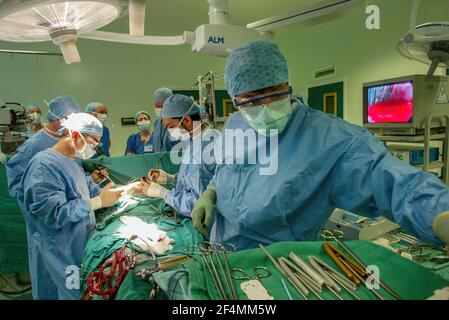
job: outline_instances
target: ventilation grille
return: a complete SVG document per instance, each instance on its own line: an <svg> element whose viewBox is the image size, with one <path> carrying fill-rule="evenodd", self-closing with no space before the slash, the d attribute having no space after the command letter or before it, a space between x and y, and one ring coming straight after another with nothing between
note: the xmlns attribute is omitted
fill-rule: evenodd
<svg viewBox="0 0 449 320"><path fill-rule="evenodd" d="M333 67L329 67L324 69L318 70L314 72L314 78L315 80L318 79L335 75L336 74L336 70L334 66Z"/></svg>

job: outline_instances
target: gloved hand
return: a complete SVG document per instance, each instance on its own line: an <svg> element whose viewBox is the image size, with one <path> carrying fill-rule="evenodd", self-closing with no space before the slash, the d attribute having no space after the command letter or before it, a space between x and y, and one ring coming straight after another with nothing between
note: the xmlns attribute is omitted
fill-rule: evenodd
<svg viewBox="0 0 449 320"><path fill-rule="evenodd" d="M169 192L169 190L163 187L156 183L152 182L149 183L142 180L141 181L140 186L135 190L141 193L153 198L160 198L164 199Z"/></svg>
<svg viewBox="0 0 449 320"><path fill-rule="evenodd" d="M109 172L107 168L102 169L100 170L97 168L92 172L91 177L94 183L95 182L97 184L101 183L103 181L109 176Z"/></svg>
<svg viewBox="0 0 449 320"><path fill-rule="evenodd" d="M101 198L102 208L105 208L110 207L116 204L120 198L122 193L123 193L123 190L111 190L111 189L114 185L112 182L108 184L101 190L99 197Z"/></svg>
<svg viewBox="0 0 449 320"><path fill-rule="evenodd" d="M175 176L167 173L161 169L150 169L148 173L148 178L149 176L150 181L155 182L159 184L174 184L175 180Z"/></svg>
<svg viewBox="0 0 449 320"><path fill-rule="evenodd" d="M439 239L445 243L448 247L448 255L449 253L449 212L444 212L439 215L434 219L433 226L433 230L438 239Z"/></svg>
<svg viewBox="0 0 449 320"><path fill-rule="evenodd" d="M203 236L207 238L214 212L214 208L216 200L216 190L212 187L208 187L202 194L196 203L191 213L192 220L194 228L198 230Z"/></svg>
<svg viewBox="0 0 449 320"><path fill-rule="evenodd" d="M110 207L116 204L120 198L122 193L123 193L123 190L111 190L111 188L115 185L112 182L108 184L101 190L99 195L93 198L89 199L89 204L92 211L95 211L99 209L104 208Z"/></svg>
<svg viewBox="0 0 449 320"><path fill-rule="evenodd" d="M123 191L123 195L141 194L141 183L139 182L134 182L120 187L114 188L114 191Z"/></svg>

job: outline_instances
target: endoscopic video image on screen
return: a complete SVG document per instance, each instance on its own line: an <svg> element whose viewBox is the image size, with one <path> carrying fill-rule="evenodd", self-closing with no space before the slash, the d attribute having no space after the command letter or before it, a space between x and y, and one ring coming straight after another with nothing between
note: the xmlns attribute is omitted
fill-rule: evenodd
<svg viewBox="0 0 449 320"><path fill-rule="evenodd" d="M410 81L406 83L401 83L385 85L368 88L368 123L408 123L412 122L413 112L413 85Z"/></svg>

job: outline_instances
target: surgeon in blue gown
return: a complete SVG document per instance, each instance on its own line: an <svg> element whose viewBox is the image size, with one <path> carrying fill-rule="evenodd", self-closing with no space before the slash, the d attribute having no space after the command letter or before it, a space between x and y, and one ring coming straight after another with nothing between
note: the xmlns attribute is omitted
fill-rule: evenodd
<svg viewBox="0 0 449 320"><path fill-rule="evenodd" d="M239 111L230 116L222 132L235 133L239 130L254 135L256 139L245 140L244 148L237 148L233 140L226 139L226 133L218 138L216 150L217 164L215 177L200 198L192 212L193 225L206 236L210 233L211 241L221 243L233 243L239 249L256 247L259 243L266 244L283 241L301 241L316 240L321 230L335 208L340 208L370 217L382 215L400 224L405 230L429 243L440 244L449 242L449 188L434 175L421 171L393 157L382 144L365 129L308 107L299 100L291 100L286 61L276 44L266 41L255 41L233 50L227 60L225 75L225 85ZM271 165L259 160L264 153L270 155ZM238 152L225 152L234 149Z"/></svg>
<svg viewBox="0 0 449 320"><path fill-rule="evenodd" d="M53 147L40 152L32 158L25 171L22 182L24 192L23 201L24 215L28 231L30 259L30 271L34 299L80 299L79 284L79 271L86 242L89 234L95 228L95 221L94 210L114 205L118 200L122 191L111 190L112 183L101 190L98 186L87 179L84 172L75 159L89 159L95 152L95 147L100 142L102 131L102 123L93 116L85 113L77 113L69 116L62 122L63 132L62 138Z"/></svg>
<svg viewBox="0 0 449 320"><path fill-rule="evenodd" d="M172 149L182 148L184 152L178 175L171 175L160 169L151 169L148 174L149 178L153 182L146 186L144 191L148 196L163 198L165 203L169 205L182 215L189 217L194 206L199 197L208 185L214 174L215 170L215 158L213 152L214 144L219 132L215 129L206 127L201 120L199 107L195 104L193 100L185 95L175 94L167 99L164 104L162 112L163 125L166 127L173 140L179 144ZM174 189L168 190L159 184L175 184Z"/></svg>
<svg viewBox="0 0 449 320"><path fill-rule="evenodd" d="M60 121L71 114L80 112L80 107L74 98L70 96L59 96L50 101L49 106L49 110L46 116L48 122L43 128L36 133L22 145L18 148L16 153L7 163L7 171L8 189L11 196L17 199L21 198L23 194L20 183L26 167L33 156L42 151L52 146L59 141L60 136L57 132L61 127Z"/></svg>
<svg viewBox="0 0 449 320"><path fill-rule="evenodd" d="M154 108L156 115L156 120L154 121L153 132L153 146L154 152L166 152L171 150L177 142L170 139L168 132L162 123L162 108L164 103L166 99L173 95L173 93L171 89L164 87L156 89L153 95L154 103Z"/></svg>

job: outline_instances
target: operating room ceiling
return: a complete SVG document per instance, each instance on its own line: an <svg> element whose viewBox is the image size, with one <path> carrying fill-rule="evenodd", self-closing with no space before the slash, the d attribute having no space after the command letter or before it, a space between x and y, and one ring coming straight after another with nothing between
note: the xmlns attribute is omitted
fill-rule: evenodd
<svg viewBox="0 0 449 320"><path fill-rule="evenodd" d="M145 35L166 36L182 35L184 31L194 31L199 25L209 23L208 12L209 6L207 0L147 0L146 12ZM326 0L229 0L231 17L231 23L236 25L245 26L250 23L295 10L301 9L321 3ZM346 9L345 12L328 15L298 24L291 25L276 30L277 35L298 27L302 28L316 24L325 23L352 14L353 10L359 10L359 8ZM54 51L54 45L49 42L32 44L24 44L5 42L0 41L0 49L6 49L45 50ZM126 13L120 18L100 30L127 34L129 33L128 16Z"/></svg>
<svg viewBox="0 0 449 320"><path fill-rule="evenodd" d="M180 34L186 30L193 31L199 24L208 23L208 4L206 0L148 0L147 3L145 31L146 35L175 35ZM323 2L323 0L229 0L232 23L238 25L245 26L249 23L290 11L298 9ZM102 30L108 31L128 33L128 18L126 16L117 20Z"/></svg>

